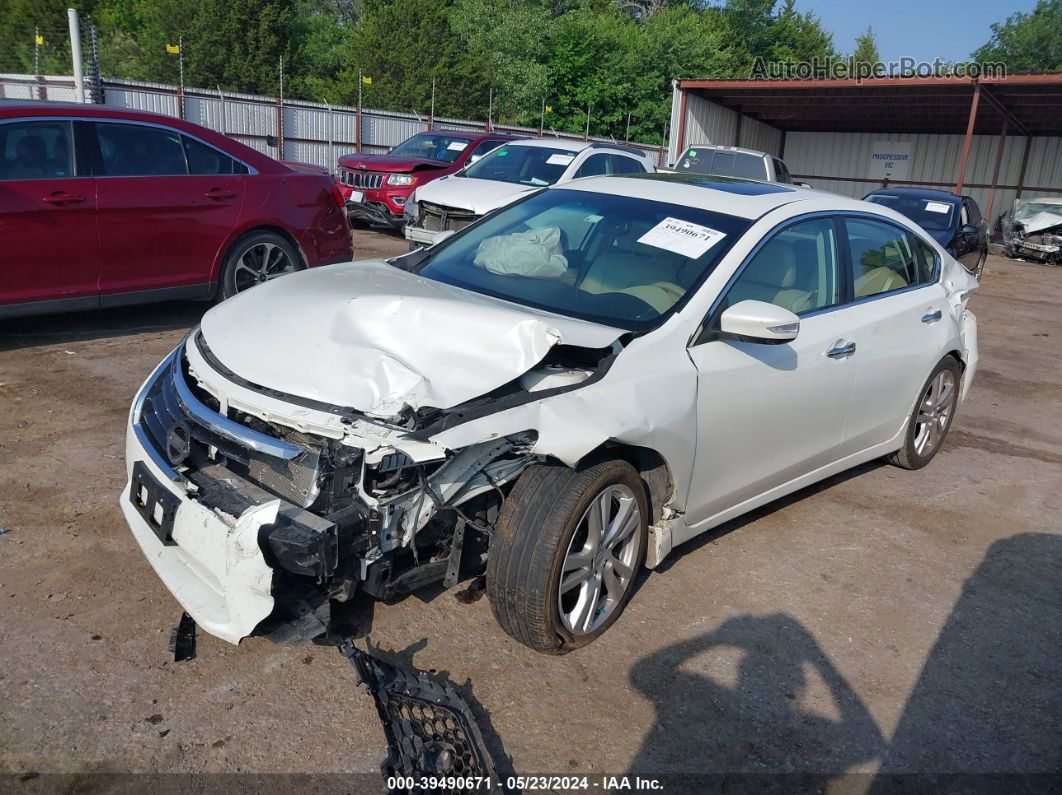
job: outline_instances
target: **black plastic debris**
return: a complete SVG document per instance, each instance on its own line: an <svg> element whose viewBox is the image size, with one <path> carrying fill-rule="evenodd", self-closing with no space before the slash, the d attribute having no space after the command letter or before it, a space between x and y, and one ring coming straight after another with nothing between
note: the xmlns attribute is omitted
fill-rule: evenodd
<svg viewBox="0 0 1062 795"><path fill-rule="evenodd" d="M174 655L174 662L181 662L194 659L196 655L196 632L197 626L195 621L184 611L178 625L171 632L168 648Z"/></svg>
<svg viewBox="0 0 1062 795"><path fill-rule="evenodd" d="M431 792L503 792L495 766L470 707L451 684L430 678L426 673L393 665L383 661L356 647L350 637L338 642L338 648L356 670L360 684L364 683L374 700L388 743L388 755L381 768L385 780L449 779L458 784L470 784L469 788L433 788ZM394 789L390 792L417 792L421 790Z"/></svg>

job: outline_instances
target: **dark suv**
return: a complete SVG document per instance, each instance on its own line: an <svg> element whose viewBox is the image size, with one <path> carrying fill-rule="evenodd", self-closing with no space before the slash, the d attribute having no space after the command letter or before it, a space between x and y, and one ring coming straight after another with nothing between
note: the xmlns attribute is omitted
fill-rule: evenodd
<svg viewBox="0 0 1062 795"><path fill-rule="evenodd" d="M507 141L515 140L514 136L501 134L440 130L416 135L400 144L384 155L360 154L345 155L339 159L339 181L346 198L347 212L352 219L401 231L404 223L403 214L406 201L416 188L430 181L456 172Z"/></svg>

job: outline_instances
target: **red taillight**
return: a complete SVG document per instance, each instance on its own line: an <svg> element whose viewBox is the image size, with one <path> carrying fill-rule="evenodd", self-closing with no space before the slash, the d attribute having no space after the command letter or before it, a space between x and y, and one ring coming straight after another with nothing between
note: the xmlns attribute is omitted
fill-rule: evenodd
<svg viewBox="0 0 1062 795"><path fill-rule="evenodd" d="M338 185L333 181L329 189L329 193L338 208L342 210L345 206L345 202L343 194Z"/></svg>

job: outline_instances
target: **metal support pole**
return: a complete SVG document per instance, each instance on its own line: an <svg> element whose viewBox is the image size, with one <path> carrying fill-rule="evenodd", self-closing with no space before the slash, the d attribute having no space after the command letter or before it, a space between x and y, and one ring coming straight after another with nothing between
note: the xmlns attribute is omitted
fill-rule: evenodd
<svg viewBox="0 0 1062 795"><path fill-rule="evenodd" d="M680 88L680 110L677 135L676 159L685 150L685 131L686 125L687 97L686 90Z"/></svg>
<svg viewBox="0 0 1062 795"><path fill-rule="evenodd" d="M1032 136L1026 136L1025 143L1016 192L1015 198L1020 198L1024 185L1024 181L1030 152Z"/></svg>
<svg viewBox="0 0 1062 795"><path fill-rule="evenodd" d="M961 194L965 179L972 138L976 122L976 117L980 96L980 83L974 83L974 92L969 115L968 123L961 155L956 182L955 193Z"/></svg>
<svg viewBox="0 0 1062 795"><path fill-rule="evenodd" d="M485 131L490 132L492 128L493 97L493 87L491 86L489 90L489 95L488 112L487 121L485 125Z"/></svg>
<svg viewBox="0 0 1062 795"><path fill-rule="evenodd" d="M428 126L428 132L432 131L434 127L435 109L435 103L436 81L435 77L433 75L432 82L431 102Z"/></svg>
<svg viewBox="0 0 1062 795"><path fill-rule="evenodd" d="M591 103L588 102L586 122L584 134L584 140L588 140L589 135L591 107Z"/></svg>
<svg viewBox="0 0 1062 795"><path fill-rule="evenodd" d="M34 43L35 47L34 58L34 72L37 83L37 98L42 101L47 99L47 94L40 68L40 48L42 39L39 32L39 26L35 30L35 36Z"/></svg>
<svg viewBox="0 0 1062 795"><path fill-rule="evenodd" d="M181 120L185 118L183 56L184 52L183 43L183 36L179 36L178 41L179 80L178 95L178 115Z"/></svg>
<svg viewBox="0 0 1062 795"><path fill-rule="evenodd" d="M71 45L71 54L75 86L76 101L84 104L85 98L82 65L82 58L80 32L80 24L77 9L68 8L68 22Z"/></svg>
<svg viewBox="0 0 1062 795"><path fill-rule="evenodd" d="M338 167L335 155L334 137L334 112L330 104L325 102L328 112L328 134L329 160L331 164L330 172L335 173Z"/></svg>
<svg viewBox="0 0 1062 795"><path fill-rule="evenodd" d="M541 107L540 116L540 124L538 136L542 137L544 133L544 117L546 104L543 96Z"/></svg>
<svg viewBox="0 0 1062 795"><path fill-rule="evenodd" d="M221 103L221 127L220 131L223 135L227 135L227 105L225 96L219 84L215 84L218 90Z"/></svg>
<svg viewBox="0 0 1062 795"><path fill-rule="evenodd" d="M734 147L740 147L741 143L741 139L743 114L738 110L736 120Z"/></svg>
<svg viewBox="0 0 1062 795"><path fill-rule="evenodd" d="M278 155L278 159L282 160L285 159L284 129L283 120L283 54L279 58L279 89L277 103L277 115L276 120Z"/></svg>
<svg viewBox="0 0 1062 795"><path fill-rule="evenodd" d="M984 217L991 222L994 200L1003 153L1005 145L1008 128L1009 119L1005 116L1004 117L1000 137L987 203L986 211Z"/></svg>
<svg viewBox="0 0 1062 795"><path fill-rule="evenodd" d="M630 130L631 116L631 112L628 112L626 129L625 136L625 142L630 143Z"/></svg>
<svg viewBox="0 0 1062 795"><path fill-rule="evenodd" d="M362 70L359 68L358 77L358 99L356 115L355 143L356 147L356 152L360 153L362 150L362 91L363 77Z"/></svg>

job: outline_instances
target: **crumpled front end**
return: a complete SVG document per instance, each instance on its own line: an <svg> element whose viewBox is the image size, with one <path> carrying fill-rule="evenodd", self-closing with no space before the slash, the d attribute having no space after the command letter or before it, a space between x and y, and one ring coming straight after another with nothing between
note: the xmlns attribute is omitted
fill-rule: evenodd
<svg viewBox="0 0 1062 795"><path fill-rule="evenodd" d="M1004 246L1009 256L1019 256L1051 264L1062 264L1062 204L1050 204L1033 200L1020 200L1015 200L1012 210L1004 215L1001 222Z"/></svg>
<svg viewBox="0 0 1062 795"><path fill-rule="evenodd" d="M131 411L127 445L128 485L121 499L123 512L146 557L188 614L207 631L235 644L249 635L265 635L282 644L307 640L329 631L330 604L348 600L360 591L385 599L441 579L454 583L460 574L485 564L488 531L504 497L502 491L532 460L533 433L497 438L455 452L416 438L411 433L348 412L292 403L228 378L210 364L192 337L170 355L141 388Z"/></svg>

